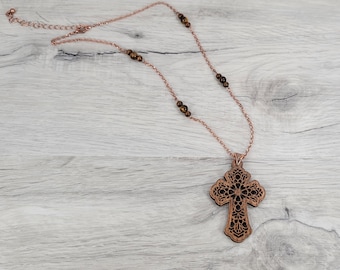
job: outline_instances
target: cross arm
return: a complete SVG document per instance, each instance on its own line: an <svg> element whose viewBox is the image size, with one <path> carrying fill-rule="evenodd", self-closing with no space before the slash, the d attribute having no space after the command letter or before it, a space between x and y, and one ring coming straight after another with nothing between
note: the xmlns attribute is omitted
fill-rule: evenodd
<svg viewBox="0 0 340 270"><path fill-rule="evenodd" d="M245 198L246 196L247 203L255 207L259 205L260 202L264 199L265 195L265 189L261 186L257 180L252 180L254 181L249 182L245 189L246 191Z"/></svg>
<svg viewBox="0 0 340 270"><path fill-rule="evenodd" d="M223 179L219 179L212 187L210 190L210 194L211 198L215 201L217 205L221 206L225 204L230 202L231 198L231 197L229 194L230 186L227 181Z"/></svg>

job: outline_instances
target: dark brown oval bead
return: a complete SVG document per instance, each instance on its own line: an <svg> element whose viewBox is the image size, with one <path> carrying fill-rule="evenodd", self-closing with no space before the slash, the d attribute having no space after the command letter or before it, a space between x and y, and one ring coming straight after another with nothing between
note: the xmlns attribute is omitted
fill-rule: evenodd
<svg viewBox="0 0 340 270"><path fill-rule="evenodd" d="M188 117L192 116L191 115L191 113L192 112L189 111L185 112L185 116Z"/></svg>
<svg viewBox="0 0 340 270"><path fill-rule="evenodd" d="M220 79L221 84L222 83L226 82L226 79L223 75Z"/></svg>
<svg viewBox="0 0 340 270"><path fill-rule="evenodd" d="M189 22L187 18L185 17L184 16L181 20L181 22L185 24L185 23Z"/></svg>
<svg viewBox="0 0 340 270"><path fill-rule="evenodd" d="M179 20L180 19L184 18L184 15L180 13L178 15Z"/></svg>
<svg viewBox="0 0 340 270"><path fill-rule="evenodd" d="M224 82L223 85L225 87L229 87L229 83L228 82Z"/></svg>
<svg viewBox="0 0 340 270"><path fill-rule="evenodd" d="M216 78L219 80L222 76L219 72L217 75L216 73Z"/></svg>
<svg viewBox="0 0 340 270"><path fill-rule="evenodd" d="M135 52L131 52L130 55L131 59L135 59L133 60L137 59L137 53Z"/></svg>
<svg viewBox="0 0 340 270"><path fill-rule="evenodd" d="M184 24L186 25L185 26L188 28L192 25L188 22Z"/></svg>
<svg viewBox="0 0 340 270"><path fill-rule="evenodd" d="M143 59L143 57L139 55L137 55L137 61L142 61Z"/></svg>
<svg viewBox="0 0 340 270"><path fill-rule="evenodd" d="M186 105L182 105L181 107L180 105L180 110L182 113L186 113L188 111L188 107Z"/></svg>
<svg viewBox="0 0 340 270"><path fill-rule="evenodd" d="M129 55L133 52L131 51L133 50L129 49L125 52Z"/></svg>
<svg viewBox="0 0 340 270"><path fill-rule="evenodd" d="M177 101L176 105L179 107L181 107L183 104L183 102L181 101Z"/></svg>

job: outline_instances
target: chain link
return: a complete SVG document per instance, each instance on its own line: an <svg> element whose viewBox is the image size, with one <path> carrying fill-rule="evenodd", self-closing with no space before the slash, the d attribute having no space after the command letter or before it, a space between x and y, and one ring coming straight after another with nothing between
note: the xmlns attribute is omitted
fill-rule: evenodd
<svg viewBox="0 0 340 270"><path fill-rule="evenodd" d="M160 2L155 2L132 12L115 18L88 25L76 24L78 25L58 25L48 24L24 20L14 16L17 11L13 8L6 12L6 15L10 23L17 23L24 27L32 27L38 29L72 31L68 33L57 37L51 40L52 45L58 45L67 43L84 42L89 42L103 44L115 47L117 49L122 53L129 54L128 50L111 41L89 38L69 38L72 36L85 33L93 28L105 25L128 18L151 8L158 5L166 6L178 16L184 16L168 3L159 1ZM237 104L248 124L250 132L250 136L248 146L243 154L234 153L212 129L206 122L199 118L191 116L188 118L199 123L208 130L208 131L231 157L239 162L241 162L248 154L254 142L254 129L253 124L243 105L235 95L229 85L226 90L234 101ZM142 63L154 70L156 73L162 80L170 94L176 102L180 102L174 90L163 74L161 73L159 69L144 59ZM186 25L189 29L202 55L208 66L215 75L218 73L210 61L197 35L189 23Z"/></svg>

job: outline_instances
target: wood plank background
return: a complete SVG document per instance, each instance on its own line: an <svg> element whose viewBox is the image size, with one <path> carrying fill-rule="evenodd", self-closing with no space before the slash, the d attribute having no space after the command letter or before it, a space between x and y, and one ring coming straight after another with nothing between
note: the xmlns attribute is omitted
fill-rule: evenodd
<svg viewBox="0 0 340 270"><path fill-rule="evenodd" d="M243 166L266 188L267 198L256 208L248 208L253 234L241 244L233 243L223 232L229 207L218 207L209 196L209 187L228 170L231 161L222 148L203 127L183 117L173 103L162 82L155 73L107 46L82 43L51 47L50 39L65 32L32 29L9 23L4 15L0 16L0 151L0 269L282 269L340 269L340 183L340 75L340 4L337 0L239 1L176 1L170 2L189 18L212 62L220 72L226 75L235 92L248 111L255 125L255 143ZM182 100L189 105L193 115L204 118L235 152L244 152L249 135L246 123L226 92L216 82L198 50L192 37L167 8L160 6L131 18L90 31L83 36L106 39L137 51L162 71ZM150 1L43 1L3 0L0 4L1 15L13 6L18 9L18 16L39 22L63 24L91 23L125 14L152 2Z"/></svg>

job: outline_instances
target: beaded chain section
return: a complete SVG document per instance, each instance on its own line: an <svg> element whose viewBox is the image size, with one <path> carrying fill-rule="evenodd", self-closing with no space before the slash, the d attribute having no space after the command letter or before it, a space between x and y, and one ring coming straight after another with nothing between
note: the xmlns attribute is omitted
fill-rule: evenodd
<svg viewBox="0 0 340 270"><path fill-rule="evenodd" d="M56 37L51 40L51 44L55 46L62 44L80 42L89 42L103 44L115 47L120 52L127 55L132 59L142 63L153 70L162 80L170 94L173 98L180 112L191 120L200 123L217 141L223 148L233 159L231 170L226 173L223 179L219 179L211 188L210 195L218 205L229 203L229 216L225 232L234 242L241 242L251 234L251 228L249 224L247 212L247 203L255 207L264 199L265 191L256 180L249 182L250 178L250 174L243 169L243 160L248 154L254 142L254 128L251 120L245 109L233 92L225 76L217 72L211 63L199 39L186 16L179 12L172 6L165 2L155 2L133 12L114 18L92 24L62 25L57 25L28 21L15 16L16 11L13 7L5 13L10 23L17 23L25 27L32 27L38 29L59 30L70 31L69 33ZM158 68L146 60L137 52L130 49L125 49L116 43L105 40L83 37L72 38L74 36L83 34L94 28L109 24L132 16L158 5L162 5L170 9L177 16L180 21L189 31L193 37L205 61L218 81L226 90L240 109L249 126L250 136L248 146L243 154L234 153L205 121L197 117L193 116L188 107L177 96L174 90L168 81Z"/></svg>

